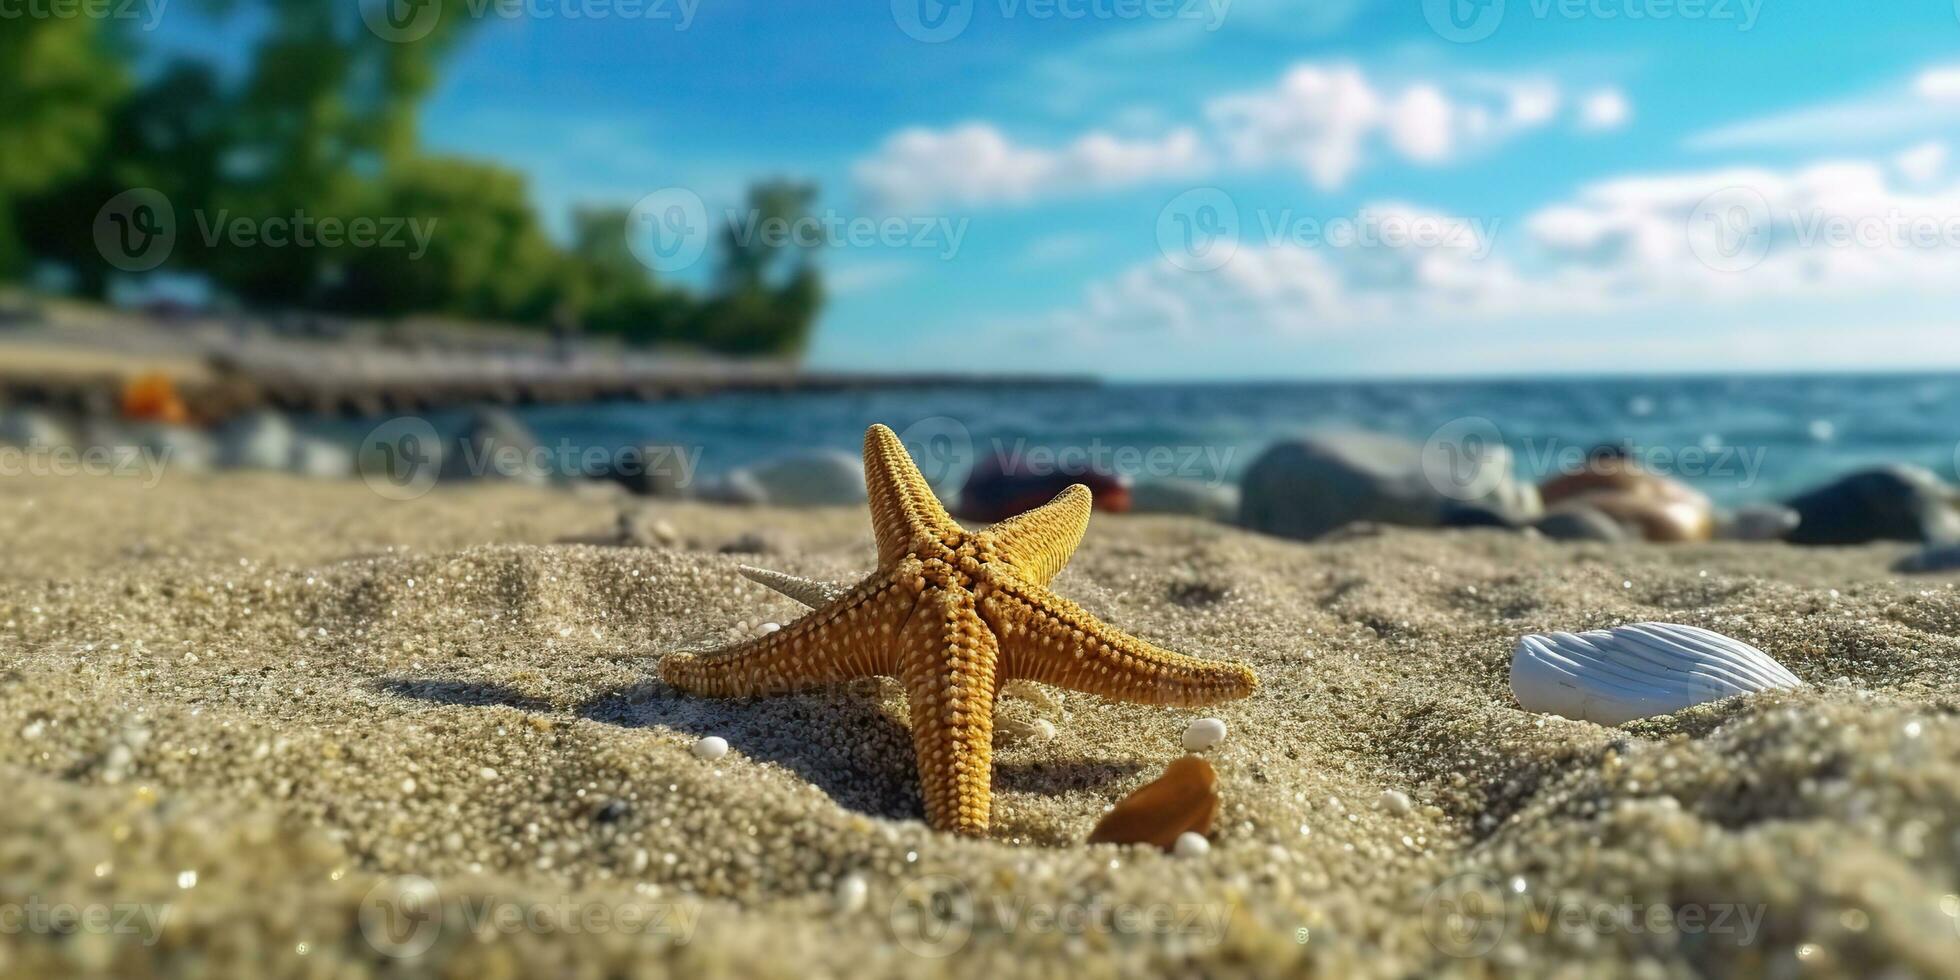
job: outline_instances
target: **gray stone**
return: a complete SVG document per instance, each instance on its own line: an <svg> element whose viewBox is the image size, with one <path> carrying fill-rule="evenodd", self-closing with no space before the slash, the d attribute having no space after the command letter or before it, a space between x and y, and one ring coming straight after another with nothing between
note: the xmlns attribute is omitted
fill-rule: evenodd
<svg viewBox="0 0 1960 980"><path fill-rule="evenodd" d="M214 440L202 431L184 426L157 424L143 424L129 431L127 444L140 450L148 459L155 460L174 472L196 473L208 471L217 463L218 449Z"/></svg>
<svg viewBox="0 0 1960 980"><path fill-rule="evenodd" d="M749 531L722 545L718 550L721 554L778 554L787 550L779 539L772 535L754 531Z"/></svg>
<svg viewBox="0 0 1960 980"><path fill-rule="evenodd" d="M1738 508L1734 512L1718 515L1715 537L1725 540L1748 541L1769 541L1782 540L1801 524L1801 515L1792 508L1777 504L1751 504Z"/></svg>
<svg viewBox="0 0 1960 980"><path fill-rule="evenodd" d="M226 424L220 431L218 439L218 462L225 467L286 471L292 458L297 437L291 422L284 415L271 411L257 411Z"/></svg>
<svg viewBox="0 0 1960 980"><path fill-rule="evenodd" d="M351 476L354 470L354 454L350 449L332 441L313 437L301 437L296 441L290 463L291 471L298 475L315 478L330 479L342 479Z"/></svg>
<svg viewBox="0 0 1960 980"><path fill-rule="evenodd" d="M751 474L741 469L701 483L697 495L702 500L718 503L754 506L769 503L767 492Z"/></svg>
<svg viewBox="0 0 1960 980"><path fill-rule="evenodd" d="M22 447L67 448L75 446L76 438L72 429L52 413L32 408L0 409L0 444Z"/></svg>
<svg viewBox="0 0 1960 980"><path fill-rule="evenodd" d="M837 451L816 451L771 460L745 467L730 475L730 479L743 479L761 489L765 503L775 506L798 507L859 505L867 499L862 463L855 455Z"/></svg>
<svg viewBox="0 0 1960 980"><path fill-rule="evenodd" d="M690 457L683 446L651 443L627 449L612 461L607 471L588 475L613 481L635 494L643 496L673 498L685 496L689 489L693 474L693 463L699 456Z"/></svg>
<svg viewBox="0 0 1960 980"><path fill-rule="evenodd" d="M1311 433L1268 448L1252 465L1243 479L1240 523L1252 529L1292 538L1313 539L1355 520L1431 528L1440 524L1447 504L1477 504L1500 514L1508 524L1526 523L1542 512L1535 487L1515 480L1509 450L1496 444L1462 464L1468 468L1451 481L1438 481L1425 472L1422 447L1404 440L1368 432Z"/></svg>
<svg viewBox="0 0 1960 980"><path fill-rule="evenodd" d="M84 460L113 468L116 472L135 472L148 465L146 452L140 443L141 439L135 430L112 418L93 418L84 422L80 442Z"/></svg>
<svg viewBox="0 0 1960 980"><path fill-rule="evenodd" d="M529 429L511 413L498 409L483 409L475 412L466 426L444 451L439 476L441 480L501 479L532 485L544 485L554 478L540 452L540 446Z"/></svg>
<svg viewBox="0 0 1960 980"><path fill-rule="evenodd" d="M1496 507L1480 504L1450 500L1445 502L1438 522L1442 527L1462 528L1485 527L1511 529L1516 527L1511 518Z"/></svg>
<svg viewBox="0 0 1960 980"><path fill-rule="evenodd" d="M1928 470L1911 465L1892 465L1854 473L1786 501L1800 516L1800 523L1786 538L1793 543L1825 545L1854 544L1883 540L1943 543L1960 540L1960 516L1953 508L1953 489Z"/></svg>
<svg viewBox="0 0 1960 980"><path fill-rule="evenodd" d="M1960 570L1960 545L1949 544L1929 546L1898 560L1892 567L1895 571L1909 573L1927 573Z"/></svg>
<svg viewBox="0 0 1960 980"><path fill-rule="evenodd" d="M1194 516L1218 520L1229 520L1237 512L1239 504L1238 488L1230 484L1171 478L1138 481L1131 489L1131 508L1134 513Z"/></svg>
<svg viewBox="0 0 1960 980"><path fill-rule="evenodd" d="M1620 542L1627 539L1628 531L1611 517L1593 508L1577 504L1570 504L1554 508L1530 526L1548 538L1555 540L1578 541Z"/></svg>

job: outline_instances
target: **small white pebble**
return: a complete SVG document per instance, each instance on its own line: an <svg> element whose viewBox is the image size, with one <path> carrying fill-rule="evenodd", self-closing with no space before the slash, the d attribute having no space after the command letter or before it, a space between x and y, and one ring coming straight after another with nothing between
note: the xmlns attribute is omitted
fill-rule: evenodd
<svg viewBox="0 0 1960 980"><path fill-rule="evenodd" d="M776 632L782 628L779 624L772 622L763 622L758 628L758 632L765 635Z"/></svg>
<svg viewBox="0 0 1960 980"><path fill-rule="evenodd" d="M1406 815L1412 811L1412 801L1407 794L1397 790L1388 790L1383 792L1380 798L1380 802L1383 808L1396 815Z"/></svg>
<svg viewBox="0 0 1960 980"><path fill-rule="evenodd" d="M1203 718L1190 723L1183 735L1182 744L1187 751L1196 752L1205 750L1223 741L1227 732L1225 722L1216 718Z"/></svg>
<svg viewBox="0 0 1960 980"><path fill-rule="evenodd" d="M868 884L861 875L854 873L845 876L837 882L834 895L836 909L843 914L852 914L863 908L868 896Z"/></svg>
<svg viewBox="0 0 1960 980"><path fill-rule="evenodd" d="M1179 835L1174 844L1173 851L1174 855L1180 858L1200 858L1208 854L1210 846L1209 841L1201 834L1187 831Z"/></svg>
<svg viewBox="0 0 1960 980"><path fill-rule="evenodd" d="M1046 719L1036 719L1032 725L1034 739L1041 741L1049 741L1055 739L1057 732L1055 726L1052 722Z"/></svg>
<svg viewBox="0 0 1960 980"><path fill-rule="evenodd" d="M707 736L697 740L692 747L692 753L698 758L710 761L720 759L728 753L729 745L724 738L717 736Z"/></svg>

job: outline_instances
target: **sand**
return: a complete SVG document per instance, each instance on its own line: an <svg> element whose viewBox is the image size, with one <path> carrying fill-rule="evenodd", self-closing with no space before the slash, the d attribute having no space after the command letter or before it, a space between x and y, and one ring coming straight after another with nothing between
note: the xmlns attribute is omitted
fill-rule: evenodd
<svg viewBox="0 0 1960 980"><path fill-rule="evenodd" d="M799 610L734 573L742 561L841 580L871 565L866 514L648 505L606 492L471 486L395 503L353 484L228 476L0 481L0 825L0 975L828 976L1242 974L1874 975L1954 975L1960 955L1960 600L1947 580L1888 573L1904 546L1801 550L1772 545L1564 545L1491 531L1358 533L1304 546L1188 519L1099 517L1057 588L1110 621L1171 648L1249 662L1263 683L1252 700L1184 711L1106 703L1085 695L1007 702L1009 720L1051 719L1056 738L1004 737L997 753L993 839L961 841L924 828L899 691L874 682L783 698L719 703L681 695L653 679L664 652L713 647ZM1510 698L1505 671L1518 634L1659 619L1701 625L1757 644L1813 685L1807 691L1739 698L1616 729L1525 713ZM1210 751L1226 800L1208 856L1079 844L1103 809L1178 757L1186 723L1210 713L1231 729ZM712 762L690 752L708 734L733 748Z"/></svg>

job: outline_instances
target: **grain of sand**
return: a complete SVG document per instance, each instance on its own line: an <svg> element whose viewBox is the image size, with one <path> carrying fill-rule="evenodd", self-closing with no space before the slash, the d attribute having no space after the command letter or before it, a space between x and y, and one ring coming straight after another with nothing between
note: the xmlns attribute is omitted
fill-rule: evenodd
<svg viewBox="0 0 1960 980"><path fill-rule="evenodd" d="M768 700L710 701L682 695L653 679L664 652L711 647L797 615L795 605L737 576L738 561L842 580L867 570L872 552L865 514L645 505L606 493L475 486L392 503L353 485L229 475L143 486L115 479L19 479L0 485L0 745L0 975L752 976L1265 974L1874 975L1951 975L1960 967L1960 599L1947 581L1886 572L1903 548L1573 546L1486 531L1360 533L1306 546L1189 520L1099 517L1057 588L1115 624L1177 650L1249 662L1263 681L1255 698L1208 710L1110 704L1085 695L1007 702L1009 722L1050 719L1058 735L1001 739L992 840L959 841L923 827L901 693L876 681ZM1648 620L1698 624L1758 644L1811 684L1808 690L1735 699L1616 729L1528 714L1510 698L1505 671L1517 635ZM1185 724L1210 713L1232 731L1209 755L1226 798L1210 853L1199 859L1080 842L1103 809L1177 758ZM715 762L689 752L711 733L733 747Z"/></svg>

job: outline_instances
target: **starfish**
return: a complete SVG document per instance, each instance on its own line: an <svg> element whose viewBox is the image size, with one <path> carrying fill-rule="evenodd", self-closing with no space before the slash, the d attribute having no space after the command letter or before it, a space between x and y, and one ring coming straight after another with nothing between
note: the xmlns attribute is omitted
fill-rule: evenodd
<svg viewBox="0 0 1960 980"><path fill-rule="evenodd" d="M1092 506L1088 488L1072 485L1047 504L977 532L964 529L948 515L892 430L876 424L866 434L863 457L879 563L875 572L840 595L813 588L800 598L818 608L776 632L709 654L670 654L661 661L661 678L678 689L718 698L772 695L873 676L895 677L906 690L927 822L936 830L981 837L989 830L994 706L1002 685L1011 681L1031 681L1127 702L1184 707L1248 696L1257 682L1247 667L1172 653L1116 630L1047 588L1083 538Z"/></svg>

